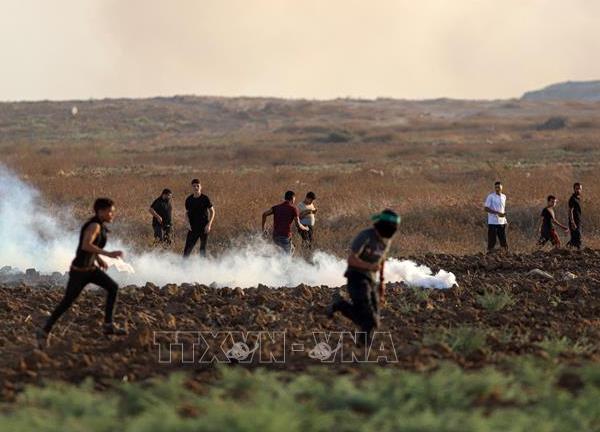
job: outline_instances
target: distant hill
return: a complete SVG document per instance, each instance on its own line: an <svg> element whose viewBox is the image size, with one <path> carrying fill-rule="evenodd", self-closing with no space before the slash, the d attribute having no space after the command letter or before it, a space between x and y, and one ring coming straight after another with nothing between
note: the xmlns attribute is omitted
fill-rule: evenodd
<svg viewBox="0 0 600 432"><path fill-rule="evenodd" d="M528 92L523 95L521 99L524 100L540 101L549 100L564 100L587 101L600 101L600 81L581 81L577 82L569 81L568 82L553 84L542 89Z"/></svg>

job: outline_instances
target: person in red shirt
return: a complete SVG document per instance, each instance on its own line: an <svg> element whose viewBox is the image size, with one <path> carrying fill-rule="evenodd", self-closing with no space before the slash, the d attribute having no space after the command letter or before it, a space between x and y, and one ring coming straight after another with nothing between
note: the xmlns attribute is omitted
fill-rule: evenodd
<svg viewBox="0 0 600 432"><path fill-rule="evenodd" d="M292 223L295 223L298 229L304 231L308 231L308 228L300 222L299 215L299 211L294 204L295 200L295 193L292 191L287 191L284 197L284 201L280 204L274 206L270 209L264 212L262 216L262 232L267 233L265 227L268 216L273 215L274 220L272 236L273 242L284 251L288 254L293 254L294 248L292 241Z"/></svg>

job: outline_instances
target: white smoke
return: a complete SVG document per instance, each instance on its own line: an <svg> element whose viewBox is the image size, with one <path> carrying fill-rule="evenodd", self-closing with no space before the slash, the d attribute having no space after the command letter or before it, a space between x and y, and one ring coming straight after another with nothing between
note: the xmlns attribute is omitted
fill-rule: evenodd
<svg viewBox="0 0 600 432"><path fill-rule="evenodd" d="M65 232L63 225L58 223L59 218L64 221L64 217L53 217L41 205L41 198L39 192L22 181L0 164L0 266L10 266L22 269L34 267L41 271L63 271L67 269L75 251L77 238L74 234Z"/></svg>
<svg viewBox="0 0 600 432"><path fill-rule="evenodd" d="M111 270L112 274L120 283L139 284L150 282L160 285L171 283L199 283L221 287L225 286L245 288L262 284L273 287L289 287L301 284L339 286L344 284L345 261L322 251L315 252L310 262L301 258L282 255L270 244L260 239L255 239L244 246L229 250L217 257L204 259L192 256L187 261L172 252L152 251L140 254L127 254L128 247L125 242L111 238L111 248L126 250L126 260L136 269L133 274ZM21 269L34 268L42 272L67 271L74 254L78 240L78 232L67 230L64 222L70 220L69 216L54 217L43 206L39 192L21 180L13 173L0 165L0 267L9 266ZM411 261L402 261L391 258L386 265L386 280L390 282L405 281L408 285L430 288L448 288L456 283L455 275L442 270L434 276L428 267L418 265Z"/></svg>

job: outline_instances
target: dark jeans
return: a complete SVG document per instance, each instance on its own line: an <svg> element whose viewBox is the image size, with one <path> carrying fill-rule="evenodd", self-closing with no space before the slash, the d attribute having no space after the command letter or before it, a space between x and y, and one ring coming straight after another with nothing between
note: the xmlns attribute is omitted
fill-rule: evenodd
<svg viewBox="0 0 600 432"><path fill-rule="evenodd" d="M567 242L567 246L572 247L579 249L580 249L582 245L581 230L581 226L579 225L578 224L577 229L573 230L570 231L570 239L568 243Z"/></svg>
<svg viewBox="0 0 600 432"><path fill-rule="evenodd" d="M502 248L507 249L508 247L506 237L506 225L494 225L490 224L488 227L488 251L493 250L496 244L496 239L498 239Z"/></svg>
<svg viewBox="0 0 600 432"><path fill-rule="evenodd" d="M291 237L281 236L273 236L273 242L279 247L287 254L292 255L294 251L294 246L292 242Z"/></svg>
<svg viewBox="0 0 600 432"><path fill-rule="evenodd" d="M153 221L152 225L154 233L154 237L156 241L163 242L170 245L172 241L171 234L172 230L171 225L164 225L160 224L155 221Z"/></svg>
<svg viewBox="0 0 600 432"><path fill-rule="evenodd" d="M338 301L334 306L334 310L338 311L351 320L364 332L369 336L374 328L377 328L379 324L379 295L374 282L369 278L361 273L349 270L346 274L347 280L347 288L351 299L351 303L345 300Z"/></svg>
<svg viewBox="0 0 600 432"><path fill-rule="evenodd" d="M189 257L199 238L200 241L200 247L199 252L201 256L206 256L206 250L208 235L205 231L205 227L203 226L188 231L184 248L183 255L185 257Z"/></svg>
<svg viewBox="0 0 600 432"><path fill-rule="evenodd" d="M62 300L55 309L44 326L44 330L49 333L55 323L70 307L80 294L87 284L92 283L101 287L107 291L107 295L105 307L105 323L111 323L113 319L113 313L118 291L118 286L116 282L102 270L97 269L90 271L77 271L71 270L70 272L65 294Z"/></svg>
<svg viewBox="0 0 600 432"><path fill-rule="evenodd" d="M307 224L307 226L309 230L307 231L302 230L298 229L300 235L302 239L302 247L304 248L311 249L314 237L314 227L312 226L308 226Z"/></svg>

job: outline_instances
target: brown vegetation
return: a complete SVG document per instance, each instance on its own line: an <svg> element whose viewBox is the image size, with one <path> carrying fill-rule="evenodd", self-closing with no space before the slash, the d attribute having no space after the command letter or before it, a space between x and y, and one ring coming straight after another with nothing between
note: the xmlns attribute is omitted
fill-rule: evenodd
<svg viewBox="0 0 600 432"><path fill-rule="evenodd" d="M72 211L77 222L87 216L94 196L108 195L117 200L119 215L113 231L141 249L152 243L148 206L165 186L174 190L176 235L175 250L181 250L185 231L183 205L191 177L201 177L205 191L215 203L217 216L211 241L213 253L223 249L233 241L259 232L261 211L281 200L284 191L291 188L301 195L312 189L318 196L318 247L342 255L353 233L368 223L370 214L384 207L393 207L403 215L402 233L395 245L394 254L433 252L471 253L484 250L486 218L481 205L496 178L503 180L508 198L509 240L514 250L527 251L535 248L535 225L547 193L559 196L558 218L566 220L566 203L574 181L584 182L584 236L587 246L600 246L597 171L600 160L598 104L509 101L483 102L441 100L417 102L386 100L289 101L272 99L175 97L144 100L109 100L66 102L0 103L0 149L3 161L41 190L46 204L59 214ZM537 130L538 125L557 115L568 120L561 130ZM72 105L79 107L77 116L71 114Z"/></svg>

